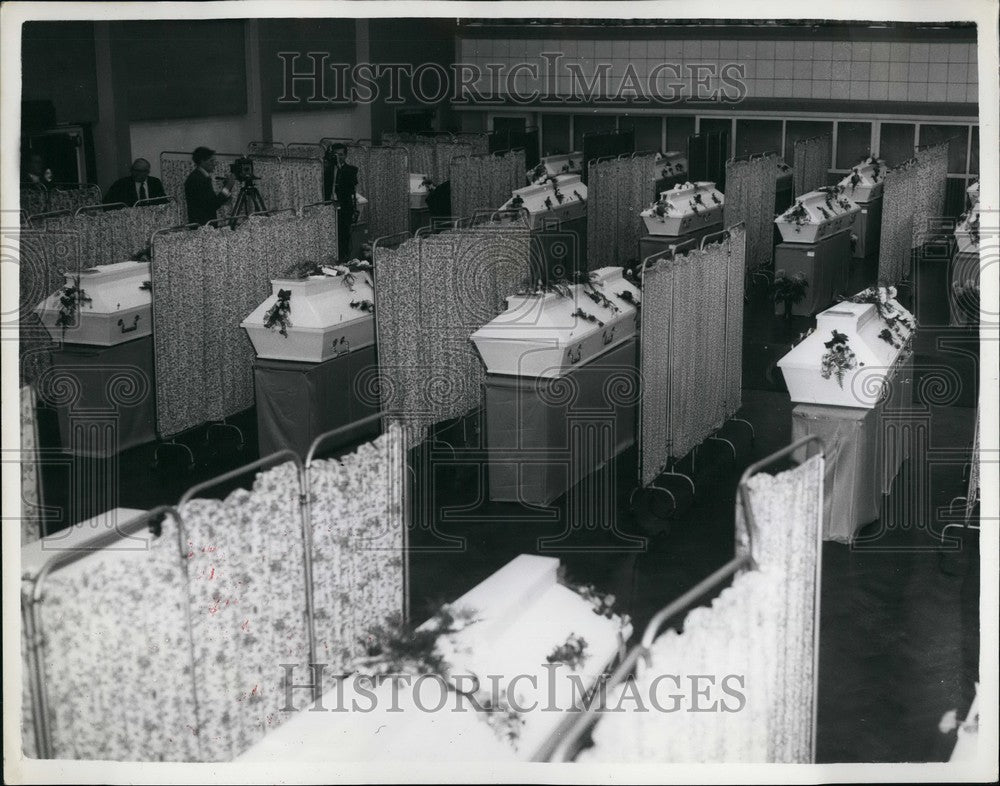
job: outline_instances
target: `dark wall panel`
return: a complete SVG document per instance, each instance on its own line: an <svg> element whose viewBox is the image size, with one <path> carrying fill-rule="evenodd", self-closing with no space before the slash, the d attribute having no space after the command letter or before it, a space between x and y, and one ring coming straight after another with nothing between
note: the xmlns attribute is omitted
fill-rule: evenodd
<svg viewBox="0 0 1000 786"><path fill-rule="evenodd" d="M22 29L22 47L23 101L52 101L55 108L56 120L61 123L94 122L98 119L97 96L97 82L93 23L88 21L70 22L26 22Z"/></svg>
<svg viewBox="0 0 1000 786"><path fill-rule="evenodd" d="M129 117L133 120L158 120L246 114L247 109L244 22L240 20L156 20L119 22L113 25L113 53L116 68L127 75L127 102Z"/></svg>

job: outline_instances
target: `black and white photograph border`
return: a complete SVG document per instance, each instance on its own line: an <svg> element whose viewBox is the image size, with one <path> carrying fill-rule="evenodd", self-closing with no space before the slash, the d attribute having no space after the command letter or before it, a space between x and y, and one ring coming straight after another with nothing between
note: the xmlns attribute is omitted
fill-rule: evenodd
<svg viewBox="0 0 1000 786"><path fill-rule="evenodd" d="M845 0L820 10L785 1L527 2L16 2L0 4L0 305L4 781L9 783L994 782L998 779L1000 228L1000 0Z"/></svg>

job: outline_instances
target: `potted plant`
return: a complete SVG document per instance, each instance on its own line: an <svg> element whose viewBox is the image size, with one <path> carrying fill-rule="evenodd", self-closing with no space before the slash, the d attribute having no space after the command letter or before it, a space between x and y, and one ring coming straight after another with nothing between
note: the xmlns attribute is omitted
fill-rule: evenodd
<svg viewBox="0 0 1000 786"><path fill-rule="evenodd" d="M798 272L789 277L783 269L776 272L774 282L772 286L772 296L775 304L784 304L784 319L791 319L794 304L798 303L804 298L809 284L803 272Z"/></svg>

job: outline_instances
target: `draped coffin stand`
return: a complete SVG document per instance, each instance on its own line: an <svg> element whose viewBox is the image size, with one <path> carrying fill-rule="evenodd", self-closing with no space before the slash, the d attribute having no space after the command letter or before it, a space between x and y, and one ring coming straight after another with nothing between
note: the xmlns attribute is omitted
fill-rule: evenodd
<svg viewBox="0 0 1000 786"><path fill-rule="evenodd" d="M572 298L549 293L508 298L509 309L471 336L486 364L485 397L491 500L546 505L561 496L581 479L600 468L634 443L636 411L636 310L626 297L639 298L638 290L622 277L620 267L595 270L595 290L606 296L611 306L599 305L586 296L579 285L572 286ZM578 309L602 321L596 325L572 313Z"/></svg>

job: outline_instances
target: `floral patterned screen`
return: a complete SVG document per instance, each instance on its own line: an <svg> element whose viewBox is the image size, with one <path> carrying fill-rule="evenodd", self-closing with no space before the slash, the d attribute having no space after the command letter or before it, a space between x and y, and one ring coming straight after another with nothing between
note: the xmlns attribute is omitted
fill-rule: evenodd
<svg viewBox="0 0 1000 786"><path fill-rule="evenodd" d="M643 224L639 213L647 206L653 191L655 155L650 153L597 162L588 166L588 229L587 246L588 266L590 270L610 265L632 266L638 259L639 241L643 233Z"/></svg>
<svg viewBox="0 0 1000 786"><path fill-rule="evenodd" d="M724 212L724 226L734 226L742 222L746 228L746 268L748 272L770 267L773 253L773 211L760 206L774 205L776 186L775 172L777 168L777 155L753 157L750 161L728 161L726 167L726 186Z"/></svg>
<svg viewBox="0 0 1000 786"><path fill-rule="evenodd" d="M526 172L526 158L523 150L515 150L502 155L458 156L451 159L449 175L451 186L453 216L470 217L478 212L495 211L511 198L512 191L523 186Z"/></svg>
<svg viewBox="0 0 1000 786"><path fill-rule="evenodd" d="M506 297L528 284L530 244L528 231L522 226L504 227L482 228L449 231L405 242L395 249L379 247L375 248L376 296L380 386L384 410L403 413L417 440L428 425L466 414L480 405L483 367L468 336L503 311Z"/></svg>
<svg viewBox="0 0 1000 786"><path fill-rule="evenodd" d="M384 435L340 460L317 460L302 477L296 464L288 462L257 474L250 489L237 489L223 499L192 498L163 522L160 536L134 542L119 541L49 575L41 601L43 675L53 755L59 758L152 761L227 761L237 756L286 719L285 664L294 664L296 674L304 674L309 658L309 631L306 611L304 531L309 531L313 566L314 634L318 661L347 668L362 654L366 633L404 610L404 509L405 455L399 426L391 426ZM22 719L26 752L35 754L34 707L26 678ZM308 694L299 690L292 699L297 708L308 702ZM302 506L307 482L311 505Z"/></svg>
<svg viewBox="0 0 1000 786"><path fill-rule="evenodd" d="M41 535L42 504L41 499L41 469L40 454L36 453L40 448L38 440L38 427L36 413L37 400L34 388L29 385L20 389L21 508L19 515L21 526L21 545L37 540Z"/></svg>
<svg viewBox="0 0 1000 786"><path fill-rule="evenodd" d="M644 270L640 338L640 358L643 393L640 429L642 484L648 486L672 459L680 459L732 416L741 407L743 278L744 274L745 232L741 227L730 228L726 240L677 257L655 260Z"/></svg>
<svg viewBox="0 0 1000 786"><path fill-rule="evenodd" d="M363 655L366 635L392 615L402 613L404 604L403 541L403 488L405 456L401 429L394 424L378 439L341 458L316 461L309 468L311 539L313 551L314 612L317 658L335 672L348 669Z"/></svg>
<svg viewBox="0 0 1000 786"><path fill-rule="evenodd" d="M364 175L364 190L358 189L369 201L368 211L369 219L369 238L375 238L396 234L409 228L409 166L406 150L402 148L380 147L367 148L367 156Z"/></svg>
<svg viewBox="0 0 1000 786"><path fill-rule="evenodd" d="M593 732L594 747L583 752L577 762L638 761L672 763L808 763L813 761L816 621L818 613L818 537L821 526L823 459L817 455L796 468L772 477L761 474L750 479L748 489L756 523L752 550L756 569L742 573L707 606L690 610L683 622L683 632L666 631L652 644L648 662L640 660L635 685L628 691L632 698L654 692L663 674L741 674L745 703L738 711L692 712L686 701L675 712L637 711L623 688L613 689L606 706L621 707L627 711L604 713ZM746 547L746 530L741 509L737 509L737 538L742 552Z"/></svg>
<svg viewBox="0 0 1000 786"><path fill-rule="evenodd" d="M885 285L894 285L906 280L910 276L912 250L921 246L934 227L935 220L943 214L947 179L948 143L919 150L914 158L891 170L884 176L883 205L879 258L879 283Z"/></svg>
<svg viewBox="0 0 1000 786"><path fill-rule="evenodd" d="M793 180L795 196L799 196L827 185L827 173L831 166L831 136L825 135L809 139L797 140L794 146Z"/></svg>
<svg viewBox="0 0 1000 786"><path fill-rule="evenodd" d="M271 292L270 280L302 261L327 262L335 256L336 234L335 205L321 205L306 210L300 215L252 216L234 229L205 227L192 231L169 233L156 236L152 268L157 427L161 436L168 437L210 421L223 419L253 405L252 344L240 324Z"/></svg>

